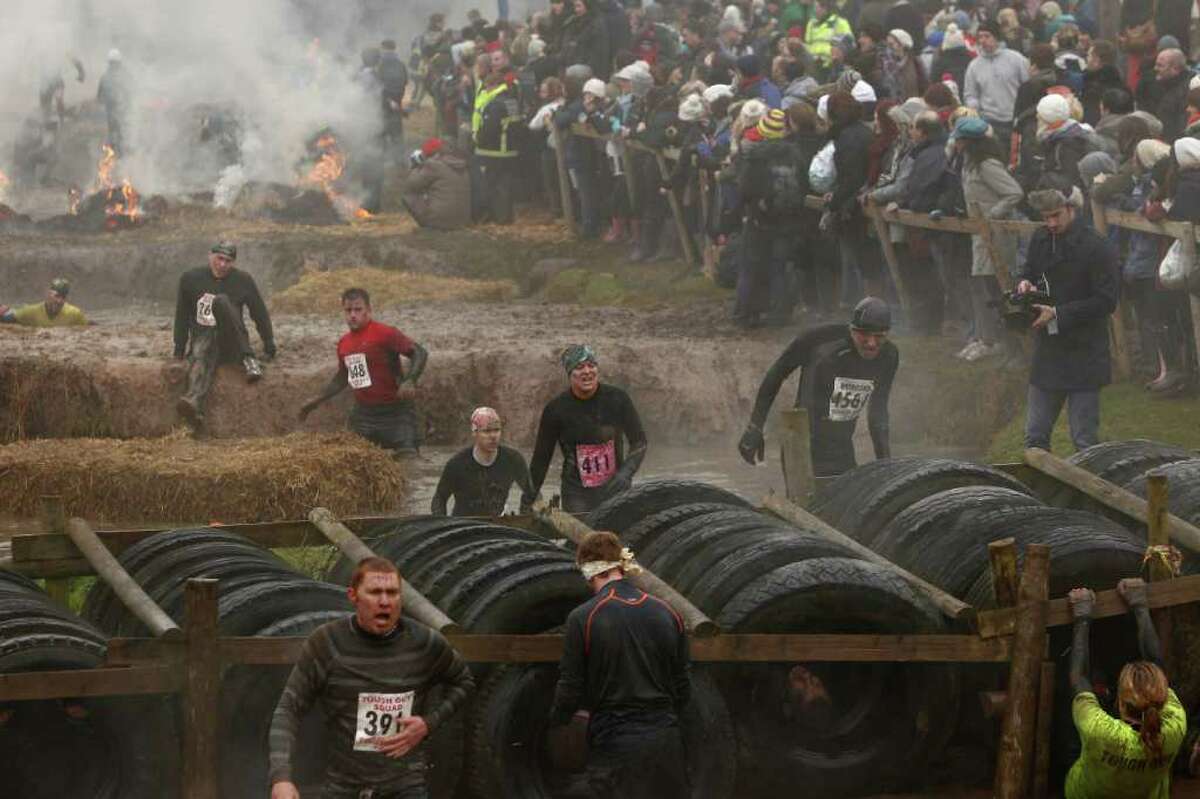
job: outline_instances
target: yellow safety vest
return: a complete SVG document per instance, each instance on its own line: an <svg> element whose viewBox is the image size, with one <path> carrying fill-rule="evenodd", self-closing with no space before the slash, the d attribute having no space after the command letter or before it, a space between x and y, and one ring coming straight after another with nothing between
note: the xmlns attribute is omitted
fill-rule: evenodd
<svg viewBox="0 0 1200 799"><path fill-rule="evenodd" d="M491 89L480 89L476 94L472 118L472 134L476 145L475 153L479 155L508 158L515 157L519 154L508 149L508 127L514 122L523 122L522 116L518 115L505 117L501 123L501 141L499 150L492 150L480 148L478 144L478 135L482 127L484 111L489 104L510 88L506 82L501 82Z"/></svg>

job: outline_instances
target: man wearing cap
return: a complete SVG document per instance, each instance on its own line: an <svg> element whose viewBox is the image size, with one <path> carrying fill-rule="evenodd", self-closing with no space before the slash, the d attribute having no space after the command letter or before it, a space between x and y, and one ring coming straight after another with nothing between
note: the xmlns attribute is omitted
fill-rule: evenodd
<svg viewBox="0 0 1200 799"><path fill-rule="evenodd" d="M830 324L813 327L800 334L769 369L759 389L750 422L738 445L741 456L752 465L764 459L765 444L763 430L769 410L783 382L798 368L802 369L795 407L808 409L811 428L810 448L814 473L818 476L834 476L856 467L853 438L859 415L868 410L868 425L877 459L890 458L888 402L899 361L898 348L887 339L891 323L890 307L880 298L866 297L855 307L848 331L843 324Z"/></svg>
<svg viewBox="0 0 1200 799"><path fill-rule="evenodd" d="M667 602L638 588L624 578L640 571L630 553L612 532L592 532L579 543L575 562L595 596L571 612L566 623L564 646L550 719L549 750L554 755L568 733L564 728L581 708L589 711L587 781L596 799L680 799L690 795L680 717L690 699L691 687L689 645L681 617Z"/></svg>
<svg viewBox="0 0 1200 799"><path fill-rule="evenodd" d="M203 401L211 387L219 363L241 362L249 383L257 382L263 375L263 369L250 343L243 315L248 308L263 345L264 360L274 359L276 349L270 316L253 278L246 272L236 269L237 247L232 241L222 240L211 248L208 266L191 269L180 277L174 323L174 358L189 358L188 387L177 403L177 411L196 427L203 423Z"/></svg>
<svg viewBox="0 0 1200 799"><path fill-rule="evenodd" d="M43 302L27 305L16 309L0 304L0 323L10 323L34 327L51 327L84 326L88 324L86 317L80 309L66 301L70 288L70 283L64 278L56 278L51 282Z"/></svg>
<svg viewBox="0 0 1200 799"><path fill-rule="evenodd" d="M992 127L998 141L1006 151L1011 137L1017 92L1022 84L1029 79L1029 62L1023 55L1002 45L1003 35L997 23L987 20L979 25L977 35L978 56L968 65L964 78L963 95L964 103L978 112Z"/></svg>
<svg viewBox="0 0 1200 799"><path fill-rule="evenodd" d="M412 168L405 180L402 198L403 204L420 226L434 229L451 230L468 226L470 222L470 180L466 161L448 148L440 138L429 138L411 160Z"/></svg>
<svg viewBox="0 0 1200 799"><path fill-rule="evenodd" d="M538 496L532 488L528 468L524 458L515 450L501 445L502 423L497 411L489 407L479 407L471 414L470 423L474 443L451 457L444 468L432 501L431 511L433 515L446 516L448 499L454 498L454 516L499 516L503 514L511 487L515 484L521 489L520 512L527 513Z"/></svg>
<svg viewBox="0 0 1200 799"><path fill-rule="evenodd" d="M587 513L610 496L628 488L645 454L647 441L639 416L628 394L615 386L600 383L596 355L588 345L573 345L564 352L561 359L569 380L569 388L546 405L541 416L530 470L534 491L540 491L557 444L562 454L561 496L563 508L572 513Z"/></svg>
<svg viewBox="0 0 1200 799"><path fill-rule="evenodd" d="M323 391L300 409L299 418L302 423L311 412L349 386L354 392L355 403L350 415L350 427L354 432L380 446L398 453L416 452L423 437L414 403L416 384L423 372L428 359L427 351L396 328L373 320L369 292L360 288L350 288L343 292L341 299L344 316L349 330L337 344L338 370ZM410 359L410 370L406 375L399 360L401 356Z"/></svg>
<svg viewBox="0 0 1200 799"><path fill-rule="evenodd" d="M1049 294L1051 303L1034 305L1034 349L1027 401L1025 448L1050 449L1051 432L1063 405L1067 404L1071 438L1078 451L1099 442L1100 388L1111 381L1108 319L1117 306L1119 294L1119 268L1114 245L1085 223L1079 211L1082 199L1077 190L1071 199L1054 189L1029 193L1028 204L1041 215L1045 225L1033 234L1017 287L1018 294L1039 290Z"/></svg>

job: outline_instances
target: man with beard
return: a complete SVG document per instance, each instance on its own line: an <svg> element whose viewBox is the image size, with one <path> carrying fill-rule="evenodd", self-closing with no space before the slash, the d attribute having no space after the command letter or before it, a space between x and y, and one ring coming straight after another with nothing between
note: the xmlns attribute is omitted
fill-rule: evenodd
<svg viewBox="0 0 1200 799"><path fill-rule="evenodd" d="M750 422L738 445L739 453L751 466L764 459L765 444L763 429L769 410L783 382L798 368L802 369L796 405L809 411L811 426L811 456L815 475L824 477L837 475L856 467L853 438L859 415L868 410L868 423L876 457L883 460L890 457L888 403L899 360L898 348L886 339L891 323L890 307L880 298L866 297L855 307L848 331L843 324L829 324L810 328L797 337L769 369L759 389Z"/></svg>

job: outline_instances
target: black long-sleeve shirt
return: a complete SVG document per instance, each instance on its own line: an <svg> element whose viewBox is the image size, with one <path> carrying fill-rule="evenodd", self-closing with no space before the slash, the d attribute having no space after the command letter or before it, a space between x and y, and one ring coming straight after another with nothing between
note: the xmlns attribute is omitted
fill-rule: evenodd
<svg viewBox="0 0 1200 799"><path fill-rule="evenodd" d="M253 278L248 273L234 268L224 279L218 280L208 266L188 270L180 278L174 324L174 350L177 357L182 357L187 349L189 335L197 326L198 303L205 294L226 295L239 314L243 314L247 308L263 343L264 353L270 357L275 356L275 344L272 325L269 313Z"/></svg>
<svg viewBox="0 0 1200 799"><path fill-rule="evenodd" d="M271 783L292 779L293 755L302 719L314 704L320 702L327 732L326 786L396 790L423 784L425 742L398 760L377 752L354 749L360 713L371 695L401 695L413 691L411 715L423 717L431 734L460 708L475 685L465 662L440 633L405 617L390 635L378 636L360 629L354 616L320 626L309 637L285 687L275 711L269 732ZM384 722L378 715L364 719L364 732L373 736L398 733L394 717Z"/></svg>
<svg viewBox="0 0 1200 799"><path fill-rule="evenodd" d="M455 454L445 465L432 501L431 514L446 516L449 498L454 498L454 516L498 516L502 514L511 488L515 483L521 490L520 510L527 513L538 493L532 489L527 463L518 451L500 445L495 461L486 467L475 459L472 445Z"/></svg>
<svg viewBox="0 0 1200 799"><path fill-rule="evenodd" d="M885 342L876 358L867 361L858 354L845 324L834 323L810 328L797 337L768 370L758 391L751 422L761 429L782 384L797 368L803 368L795 406L808 409L811 428L811 452L815 474L819 476L836 475L856 466L853 442L858 417L868 406L868 424L877 459L890 457L888 401L899 361L898 349L890 342Z"/></svg>
<svg viewBox="0 0 1200 799"><path fill-rule="evenodd" d="M623 579L606 584L594 597L571 612L567 620L564 647L551 717L553 724L565 724L581 706L592 712L589 733L593 740L623 720L653 716L677 718L690 699L691 682L689 645L682 619L666 602L639 589Z"/></svg>
<svg viewBox="0 0 1200 799"><path fill-rule="evenodd" d="M624 461L625 449L622 436L627 440L630 448L636 450L646 445L647 439L638 414L628 394L620 388L606 384L600 384L595 394L587 400L580 400L568 389L546 405L541 416L530 472L534 491L540 491L557 443L563 456L562 481L564 490L598 490L603 485L585 486L585 475L592 482L591 474L608 474L610 478ZM616 462L605 462L600 448L611 444Z"/></svg>

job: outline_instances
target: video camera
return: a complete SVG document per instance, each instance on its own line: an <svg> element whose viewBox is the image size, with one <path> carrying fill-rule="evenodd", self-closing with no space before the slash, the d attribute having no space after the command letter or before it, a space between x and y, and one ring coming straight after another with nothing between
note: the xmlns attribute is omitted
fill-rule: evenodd
<svg viewBox="0 0 1200 799"><path fill-rule="evenodd" d="M1054 306L1054 301L1048 293L1039 290L1035 290L1022 293L1013 290L1002 294L1002 300L994 304L1000 308L1004 323L1008 329L1023 331L1028 330L1039 314L1032 306L1039 305Z"/></svg>

